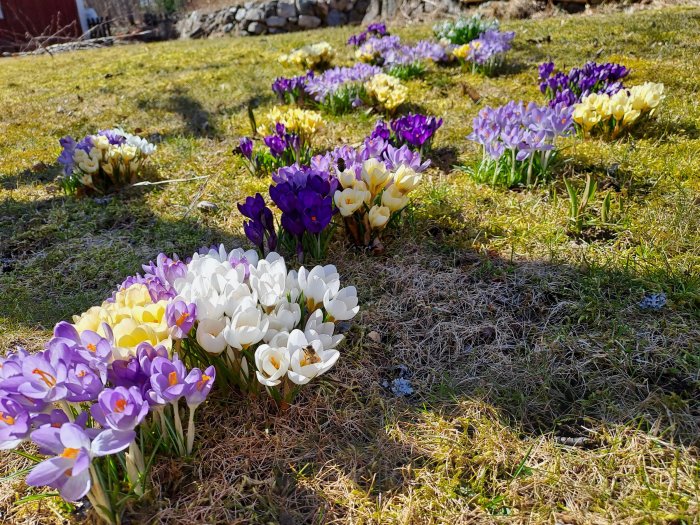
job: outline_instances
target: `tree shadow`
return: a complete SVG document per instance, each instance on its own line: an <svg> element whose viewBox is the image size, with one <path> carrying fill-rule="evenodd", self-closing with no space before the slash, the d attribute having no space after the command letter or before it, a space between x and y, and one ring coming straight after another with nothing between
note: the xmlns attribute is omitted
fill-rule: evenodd
<svg viewBox="0 0 700 525"><path fill-rule="evenodd" d="M248 244L242 236L218 228L201 212L195 208L186 215L184 209L178 218L164 217L148 204L147 196L160 190L155 186L129 188L104 197L73 197L57 192L42 199L27 201L14 199L11 195L0 202L0 320L27 327L39 326L49 330L58 321L68 319L94 305L99 304L128 276L142 271L141 265L156 257L159 252L189 254L204 246L223 243L227 246L244 246Z"/></svg>
<svg viewBox="0 0 700 525"><path fill-rule="evenodd" d="M670 120L662 119L656 119L642 123L642 125L633 127L628 133L628 136L635 139L646 139L667 140L675 138L681 138L689 140L695 140L700 138L700 129L695 122L691 120L679 119Z"/></svg>
<svg viewBox="0 0 700 525"><path fill-rule="evenodd" d="M445 146L438 148L434 148L429 151L427 158L431 160L432 165L445 173L449 173L453 170L455 165L457 165L459 152L454 146Z"/></svg>
<svg viewBox="0 0 700 525"><path fill-rule="evenodd" d="M48 166L44 162L39 162L29 168L17 173L10 175L4 175L0 177L0 188L7 190L17 189L24 186L49 183L62 173L62 166L56 162Z"/></svg>
<svg viewBox="0 0 700 525"><path fill-rule="evenodd" d="M179 136L183 135L204 138L217 138L219 133L215 126L213 119L213 115L205 109L201 102L189 94L186 90L181 87L175 87L167 96L167 100L163 101L154 99L142 99L138 101L137 105L140 110L148 111L159 108L179 115L184 122L184 128L170 134L172 136Z"/></svg>

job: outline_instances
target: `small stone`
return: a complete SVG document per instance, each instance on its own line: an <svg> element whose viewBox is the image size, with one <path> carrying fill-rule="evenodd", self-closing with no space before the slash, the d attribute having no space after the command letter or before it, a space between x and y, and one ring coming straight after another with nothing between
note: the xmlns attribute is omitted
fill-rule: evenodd
<svg viewBox="0 0 700 525"><path fill-rule="evenodd" d="M301 27L307 29L311 29L319 27L321 24L321 19L315 16L305 15L299 15L298 25Z"/></svg>
<svg viewBox="0 0 700 525"><path fill-rule="evenodd" d="M367 335L369 339L377 343L381 343L381 338L380 334L376 331L372 331L367 334Z"/></svg>
<svg viewBox="0 0 700 525"><path fill-rule="evenodd" d="M266 29L266 28L265 24L258 22L251 22L246 29L248 33L256 35L259 35L263 33Z"/></svg>
<svg viewBox="0 0 700 525"><path fill-rule="evenodd" d="M239 22L245 19L247 13L245 9L240 9L236 12L235 19L235 20Z"/></svg>
<svg viewBox="0 0 700 525"><path fill-rule="evenodd" d="M286 18L279 16L272 16L268 18L265 21L268 27L273 28L278 28L283 27L286 23Z"/></svg>
<svg viewBox="0 0 700 525"><path fill-rule="evenodd" d="M204 213L213 213L217 211L218 211L218 207L215 203L208 201L202 201L197 204L197 208Z"/></svg>
<svg viewBox="0 0 700 525"><path fill-rule="evenodd" d="M223 30L224 33L228 33L232 31L234 26L234 24L232 23L226 23L228 24L224 25Z"/></svg>

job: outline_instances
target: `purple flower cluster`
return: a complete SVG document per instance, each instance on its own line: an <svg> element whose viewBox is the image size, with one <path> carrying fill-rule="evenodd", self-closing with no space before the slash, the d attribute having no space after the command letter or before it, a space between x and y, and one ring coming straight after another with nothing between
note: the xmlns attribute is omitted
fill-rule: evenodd
<svg viewBox="0 0 700 525"><path fill-rule="evenodd" d="M338 186L338 182L335 177L331 177L327 171L321 171L308 167L302 167L295 165L278 170L273 176L274 184L269 187L270 198L281 211L281 225L285 234L295 241L297 254L301 254L308 243L307 250L312 250L316 258L322 256L321 249L313 250L313 245L321 245L321 235L330 223L335 212L333 204L333 196ZM310 238L311 242L304 243L306 237Z"/></svg>
<svg viewBox="0 0 700 525"><path fill-rule="evenodd" d="M286 103L296 103L301 104L309 94L306 88L308 81L316 75L313 71L309 71L304 75L289 77L280 77L276 78L272 85L272 90L278 97L281 102Z"/></svg>
<svg viewBox="0 0 700 525"><path fill-rule="evenodd" d="M402 44L399 36L388 36L380 38L374 37L367 40L360 48L359 52L362 54L375 56L373 63L386 66L399 65L406 65L413 64L428 60L435 62L441 62L446 61L448 57L444 47L437 43L426 40L420 41L413 46Z"/></svg>
<svg viewBox="0 0 700 525"><path fill-rule="evenodd" d="M273 134L263 137L263 141L268 151L255 151L253 140L247 137L239 139L239 146L233 151L244 157L248 169L254 177L269 173L276 169L296 163L308 162L311 151L310 145L302 141L301 137L295 133L288 133L283 123L276 123Z"/></svg>
<svg viewBox="0 0 700 525"><path fill-rule="evenodd" d="M399 145L406 144L414 148L421 149L429 147L430 141L439 128L442 126L443 120L440 118L426 116L421 114L409 114L402 117L392 120L390 125L395 135L396 141Z"/></svg>
<svg viewBox="0 0 700 525"><path fill-rule="evenodd" d="M382 72L381 68L371 65L363 63L358 63L350 67L337 67L330 69L319 75L307 80L306 87L306 91L311 94L316 101L322 103L335 94L344 89L348 89L363 83L372 77Z"/></svg>
<svg viewBox="0 0 700 525"><path fill-rule="evenodd" d="M553 62L540 64L539 69L540 91L546 95L551 107L562 103L568 106L572 106L580 102L582 98L592 93L598 93L612 95L624 88L622 80L629 74L629 70L623 65L612 63L599 64L594 62L587 62L582 68L573 68L567 74L556 70Z"/></svg>
<svg viewBox="0 0 700 525"><path fill-rule="evenodd" d="M521 170L527 163L528 182L530 182L533 166L540 171L539 175L545 176L551 155L555 148L555 139L570 135L574 130L572 116L573 110L563 105L552 107L535 105L535 103L512 102L495 109L488 107L481 110L473 122L473 131L467 138L483 146L484 154L484 163L488 165L502 161L507 162L512 173L524 174ZM509 184L515 184L516 180L511 180Z"/></svg>
<svg viewBox="0 0 700 525"><path fill-rule="evenodd" d="M151 406L176 402L183 397L190 406L200 404L211 388L215 374L213 366L204 372L194 369L188 373L176 355L171 359L164 347L153 348L146 343L140 345L135 356L126 361L113 360L113 345L111 329L104 323L102 327L105 337L89 330L79 333L73 325L61 321L54 329L54 335L41 353L29 354L21 348L0 360L0 449L13 449L26 439L34 440L42 453L51 457L36 465L27 478L27 483L34 486L47 485L57 489L66 500L75 501L85 496L95 480L91 479L90 466L94 458L119 452L129 447L136 437L136 428L148 414ZM193 305L185 306L178 318L194 317ZM88 404L90 413L101 428L86 427ZM70 406L81 408L76 419ZM53 403L61 403L63 410L52 409ZM152 265L161 271L164 266Z"/></svg>
<svg viewBox="0 0 700 525"><path fill-rule="evenodd" d="M495 160L499 159L507 150L516 152L516 158L520 161L528 159L534 152L553 150L555 139L561 136L567 136L573 132L572 110L564 106L551 107L539 106L532 102L526 105L522 102L511 101L505 105L495 109L488 107L481 110L473 122L473 131L468 138L482 145L488 154Z"/></svg>
<svg viewBox="0 0 700 525"><path fill-rule="evenodd" d="M512 43L515 36L515 32L502 32L495 30L489 30L484 33L478 38L472 41L469 45L469 51L467 57L467 61L492 71L500 62L504 54L512 48Z"/></svg>
<svg viewBox="0 0 700 525"><path fill-rule="evenodd" d="M152 260L146 265L141 265L144 271L144 275L137 274L129 277L119 286L119 290L124 290L134 284L143 284L148 288L152 301L156 302L173 298L177 295L174 286L176 280L185 276L187 268L184 262L179 260L176 254L172 259L162 253L158 255L155 264Z"/></svg>
<svg viewBox="0 0 700 525"><path fill-rule="evenodd" d="M277 243L277 236L274 224L274 218L272 212L266 205L264 199L260 193L256 193L255 197L247 197L243 204L238 203L238 208L241 214L248 219L244 224L244 231L246 236L257 248L262 255L271 251L275 251Z"/></svg>
<svg viewBox="0 0 700 525"><path fill-rule="evenodd" d="M386 166L388 170L395 170L403 165L417 172L423 172L430 166L430 160L422 161L420 152L411 150L407 145L396 147L391 144L388 138L382 137L388 129L383 122L374 129L378 133L366 137L360 147L356 149L347 145L341 146L321 156L317 156L312 159L311 165L315 170L327 171L335 175L346 170L354 171L359 181L364 161L373 158L382 161Z"/></svg>
<svg viewBox="0 0 700 525"><path fill-rule="evenodd" d="M358 47L364 43L370 36L380 37L388 35L387 29L385 23L374 23L369 25L368 25L367 29L358 34L352 36L348 39L347 44L353 46Z"/></svg>

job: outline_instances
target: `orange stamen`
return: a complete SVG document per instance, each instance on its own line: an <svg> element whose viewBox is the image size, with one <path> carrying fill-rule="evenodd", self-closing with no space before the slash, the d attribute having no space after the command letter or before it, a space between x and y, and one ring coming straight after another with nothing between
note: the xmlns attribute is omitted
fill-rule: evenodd
<svg viewBox="0 0 700 525"><path fill-rule="evenodd" d="M13 425L15 421L14 417L13 417L9 415L5 415L4 413L0 412L0 420L9 425Z"/></svg>
<svg viewBox="0 0 700 525"><path fill-rule="evenodd" d="M183 312L178 318L176 321L176 325L179 327L189 318L190 314L186 312Z"/></svg>
<svg viewBox="0 0 700 525"><path fill-rule="evenodd" d="M115 404L114 410L119 413L123 412L125 409L127 405L127 401L124 399L118 399Z"/></svg>
<svg viewBox="0 0 700 525"><path fill-rule="evenodd" d="M168 376L169 385L172 386L176 385L178 382L177 373L175 372L170 372Z"/></svg>
<svg viewBox="0 0 700 525"><path fill-rule="evenodd" d="M40 376L40 377L45 383L48 387L52 387L56 385L56 378L50 374L37 368L32 371L32 373Z"/></svg>
<svg viewBox="0 0 700 525"><path fill-rule="evenodd" d="M92 352L96 352L96 345L90 343L86 346L88 350Z"/></svg>
<svg viewBox="0 0 700 525"><path fill-rule="evenodd" d="M211 379L211 377L205 374L203 374L201 379L197 384L197 388L198 390L202 390L210 379Z"/></svg>
<svg viewBox="0 0 700 525"><path fill-rule="evenodd" d="M80 450L75 448L65 448L63 452L59 455L62 457L71 459L75 459L77 456Z"/></svg>

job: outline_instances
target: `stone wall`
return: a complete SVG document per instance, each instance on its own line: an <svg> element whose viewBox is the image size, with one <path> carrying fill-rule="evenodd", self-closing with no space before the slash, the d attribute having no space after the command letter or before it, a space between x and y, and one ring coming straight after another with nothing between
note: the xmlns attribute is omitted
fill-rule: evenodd
<svg viewBox="0 0 700 525"><path fill-rule="evenodd" d="M379 19L387 20L398 14L418 17L423 14L438 12L456 12L467 7L465 3L458 0L269 0L262 2L249 2L209 13L194 11L185 16L177 22L176 28L181 38L201 38L232 33L244 35L272 34L310 29L326 26L337 26L349 24L357 25Z"/></svg>

